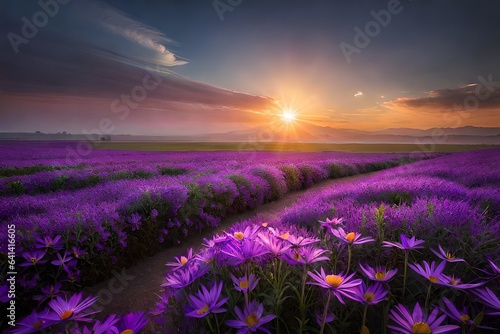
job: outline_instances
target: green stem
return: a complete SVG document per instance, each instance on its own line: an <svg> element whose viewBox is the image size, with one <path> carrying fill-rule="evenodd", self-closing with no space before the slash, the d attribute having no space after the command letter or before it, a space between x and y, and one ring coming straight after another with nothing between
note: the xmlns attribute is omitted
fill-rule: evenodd
<svg viewBox="0 0 500 334"><path fill-rule="evenodd" d="M362 322L361 330L362 332L365 326L367 311L368 307L368 303L367 305L366 303L364 308Z"/></svg>
<svg viewBox="0 0 500 334"><path fill-rule="evenodd" d="M428 305L430 297L431 292L432 284L430 281L429 284L426 300L425 303L425 307L427 310L428 306Z"/></svg>
<svg viewBox="0 0 500 334"><path fill-rule="evenodd" d="M350 269L351 259L351 244L348 244L348 262L346 275L348 273Z"/></svg>
<svg viewBox="0 0 500 334"><path fill-rule="evenodd" d="M211 316L210 314L206 317L207 321L207 322L209 326L211 333L215 333L214 329L213 328L212 324L210 320L210 316Z"/></svg>
<svg viewBox="0 0 500 334"><path fill-rule="evenodd" d="M302 327L306 319L306 311L305 292L305 288L307 277L307 268L305 264L304 264L303 268L302 281L301 292L300 303L301 323L301 327Z"/></svg>
<svg viewBox="0 0 500 334"><path fill-rule="evenodd" d="M405 297L406 285L407 273L408 259L409 255L409 251L405 250L404 270L404 271L403 283L403 287L402 300L404 303Z"/></svg>
<svg viewBox="0 0 500 334"><path fill-rule="evenodd" d="M328 311L330 301L331 297L331 294L329 289L328 292L328 296L324 311L323 313L322 322L320 330L320 334L322 334L324 333L324 329L326 321L326 319Z"/></svg>

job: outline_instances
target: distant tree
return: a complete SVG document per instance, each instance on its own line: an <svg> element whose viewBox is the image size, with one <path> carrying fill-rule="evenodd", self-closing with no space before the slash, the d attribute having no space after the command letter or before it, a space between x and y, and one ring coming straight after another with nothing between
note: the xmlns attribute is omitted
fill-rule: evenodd
<svg viewBox="0 0 500 334"><path fill-rule="evenodd" d="M42 134L42 132L40 131L36 131L35 134Z"/></svg>
<svg viewBox="0 0 500 334"><path fill-rule="evenodd" d="M111 136L107 135L105 136L100 137L100 141L111 141Z"/></svg>

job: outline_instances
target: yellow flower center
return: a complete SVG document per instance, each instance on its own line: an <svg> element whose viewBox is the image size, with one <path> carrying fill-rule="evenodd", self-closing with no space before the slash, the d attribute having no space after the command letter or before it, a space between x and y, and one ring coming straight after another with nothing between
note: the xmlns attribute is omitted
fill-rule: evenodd
<svg viewBox="0 0 500 334"><path fill-rule="evenodd" d="M131 329L127 329L125 330L120 333L121 334L132 334L135 332Z"/></svg>
<svg viewBox="0 0 500 334"><path fill-rule="evenodd" d="M188 260L185 256L181 256L180 261L181 265L185 265L188 261Z"/></svg>
<svg viewBox="0 0 500 334"><path fill-rule="evenodd" d="M203 307L199 309L196 313L199 315L205 314L207 311L208 313L209 307L208 305L204 305Z"/></svg>
<svg viewBox="0 0 500 334"><path fill-rule="evenodd" d="M247 289L249 285L248 281L247 280L243 280L239 282L239 287L242 289Z"/></svg>
<svg viewBox="0 0 500 334"><path fill-rule="evenodd" d="M244 234L241 232L235 232L234 235L235 238L240 241L244 238Z"/></svg>
<svg viewBox="0 0 500 334"><path fill-rule="evenodd" d="M384 272L377 272L375 273L375 277L377 280L381 280L385 278L386 277L386 273Z"/></svg>
<svg viewBox="0 0 500 334"><path fill-rule="evenodd" d="M468 323L470 321L470 317L466 314L464 314L460 316L461 321L464 323Z"/></svg>
<svg viewBox="0 0 500 334"><path fill-rule="evenodd" d="M301 259L301 255L298 253L294 253L293 257L294 257L295 260L299 261Z"/></svg>
<svg viewBox="0 0 500 334"><path fill-rule="evenodd" d="M33 324L33 328L35 329L39 329L41 328L43 324L42 321L39 320L34 323Z"/></svg>
<svg viewBox="0 0 500 334"><path fill-rule="evenodd" d="M455 286L459 284L460 283L460 279L457 279L453 276L455 275L452 275L450 281L451 285Z"/></svg>
<svg viewBox="0 0 500 334"><path fill-rule="evenodd" d="M325 279L326 279L326 281L331 287L336 288L340 286L343 281L343 279L341 276L337 275L327 275Z"/></svg>
<svg viewBox="0 0 500 334"><path fill-rule="evenodd" d="M430 327L427 323L423 322L418 322L412 325L412 332L418 334L431 334L432 332Z"/></svg>
<svg viewBox="0 0 500 334"><path fill-rule="evenodd" d="M428 276L429 281L433 282L431 283L436 283L438 282L438 278L434 276L430 275L431 276Z"/></svg>
<svg viewBox="0 0 500 334"><path fill-rule="evenodd" d="M356 235L355 232L351 232L347 234L346 236L347 242L348 240L350 244L351 243L354 241Z"/></svg>
<svg viewBox="0 0 500 334"><path fill-rule="evenodd" d="M455 257L452 253L448 252L446 254L446 258L451 260L452 259L456 258Z"/></svg>
<svg viewBox="0 0 500 334"><path fill-rule="evenodd" d="M258 318L257 317L253 312L246 317L244 319L245 324L249 327L251 327L255 326L258 322Z"/></svg>
<svg viewBox="0 0 500 334"><path fill-rule="evenodd" d="M263 228L264 227L267 227L269 225L267 224L269 223L266 222L262 223Z"/></svg>
<svg viewBox="0 0 500 334"><path fill-rule="evenodd" d="M67 319L73 315L73 310L67 310L63 312L60 316L61 320L63 320Z"/></svg>
<svg viewBox="0 0 500 334"><path fill-rule="evenodd" d="M37 259L35 257L31 257L30 259L33 264L36 264L37 263Z"/></svg>
<svg viewBox="0 0 500 334"><path fill-rule="evenodd" d="M280 236L281 238L286 240L287 239L288 239L290 235L289 232L287 232L285 233Z"/></svg>
<svg viewBox="0 0 500 334"><path fill-rule="evenodd" d="M363 296L365 301L370 303L371 301L372 303L375 298L375 297L374 293L367 291L369 292L365 292L364 296Z"/></svg>

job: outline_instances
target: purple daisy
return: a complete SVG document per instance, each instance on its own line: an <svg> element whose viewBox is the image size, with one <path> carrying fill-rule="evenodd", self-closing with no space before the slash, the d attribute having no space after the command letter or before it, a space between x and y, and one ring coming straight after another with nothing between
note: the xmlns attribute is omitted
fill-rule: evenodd
<svg viewBox="0 0 500 334"><path fill-rule="evenodd" d="M241 291L245 294L249 293L248 292L253 290L257 285L260 279L261 278L256 278L254 274L250 274L250 275L247 279L247 277L246 273L243 277L238 278L234 276L231 273L231 278L234 284L235 289L239 291Z"/></svg>
<svg viewBox="0 0 500 334"><path fill-rule="evenodd" d="M149 321L144 312L132 312L122 317L114 326L118 333L125 334L131 334L138 333L146 326Z"/></svg>
<svg viewBox="0 0 500 334"><path fill-rule="evenodd" d="M46 251L42 250L32 250L34 251L30 251L23 253L23 257L28 262L21 263L20 266L22 267L33 266L39 264L43 264L47 262L47 260L42 260L46 253Z"/></svg>
<svg viewBox="0 0 500 334"><path fill-rule="evenodd" d="M265 247L269 250L270 253L274 255L274 257L278 257L282 255L285 251L291 247L290 243L285 243L283 240L278 238L273 235L271 235L268 233L259 233L258 238L257 240Z"/></svg>
<svg viewBox="0 0 500 334"><path fill-rule="evenodd" d="M43 249L47 250L52 249L57 250L61 250L63 247L64 240L62 240L61 236L57 235L56 237L52 239L51 237L47 236L46 235L43 239L39 237L36 238L37 242L36 247L38 249Z"/></svg>
<svg viewBox="0 0 500 334"><path fill-rule="evenodd" d="M367 265L364 268L363 265L359 264L360 267L363 273L371 280L381 282L386 282L393 278L397 272L399 270L397 269L387 270L387 266L377 266L373 268Z"/></svg>
<svg viewBox="0 0 500 334"><path fill-rule="evenodd" d="M336 274L332 274L326 275L323 268L320 268L320 272L317 271L313 272L308 271L308 275L315 281L311 282L308 282L308 284L316 285L329 290L337 297L342 304L345 304L341 296L344 296L353 299L356 292L356 287L363 282L359 279L350 280L354 277L354 273L348 276L344 276L342 273Z"/></svg>
<svg viewBox="0 0 500 334"><path fill-rule="evenodd" d="M441 259L451 263L458 262L466 262L464 259L460 258L456 258L454 254L448 251L445 251L440 244L438 245L439 251L439 252L431 248L431 250L435 255Z"/></svg>
<svg viewBox="0 0 500 334"><path fill-rule="evenodd" d="M45 310L40 313L35 311L34 310L31 314L17 322L15 327L14 327L5 333L10 334L25 334L38 332L51 325L55 322L44 318L48 315L48 310Z"/></svg>
<svg viewBox="0 0 500 334"><path fill-rule="evenodd" d="M410 250L419 249L423 248L422 244L426 241L422 240L419 240L414 237L408 238L406 235L402 234L400 236L400 243L398 242L392 242L384 241L383 243L384 247L396 247L400 249L408 251Z"/></svg>
<svg viewBox="0 0 500 334"><path fill-rule="evenodd" d="M176 261L177 262L168 262L167 261L166 266L173 267L173 269L174 271L184 266L190 261L193 259L193 250L191 247L188 252L187 257L186 256L174 257Z"/></svg>
<svg viewBox="0 0 500 334"><path fill-rule="evenodd" d="M485 305L491 308L495 309L495 311L486 312L488 313L486 314L495 315L500 315L500 301L498 297L493 293L494 292L487 287L485 289L477 290L474 291L476 294L482 301Z"/></svg>
<svg viewBox="0 0 500 334"><path fill-rule="evenodd" d="M53 311L42 317L45 319L55 321L73 320L78 321L90 321L90 319L85 317L100 312L98 311L93 311L84 313L83 311L88 308L96 302L98 298L96 297L88 297L81 301L83 294L79 293L71 296L69 300L60 296L55 298L57 299L51 300L48 305Z"/></svg>
<svg viewBox="0 0 500 334"><path fill-rule="evenodd" d="M263 331L269 334L271 334L271 332L262 326L277 317L274 315L270 315L262 316L264 309L263 304L252 301L249 305L242 310L236 306L235 308L235 312L238 318L237 320L227 320L226 323L229 327L238 328L238 334L244 334L250 332L255 332L259 330Z"/></svg>
<svg viewBox="0 0 500 334"><path fill-rule="evenodd" d="M361 234L357 232L350 232L346 234L346 233L343 228L339 227L340 228L331 231L331 233L341 241L346 243L349 244L362 244L375 241L373 238L367 237L361 238Z"/></svg>
<svg viewBox="0 0 500 334"><path fill-rule="evenodd" d="M446 263L446 261L442 261L437 267L435 261L434 261L429 265L428 261L423 261L423 266L422 266L418 264L408 264L408 266L412 269L418 274L424 277L430 281L432 283L438 283L440 275L443 273Z"/></svg>
<svg viewBox="0 0 500 334"><path fill-rule="evenodd" d="M396 331L397 333L408 334L420 333L425 334L435 334L457 332L455 331L461 327L454 325L439 325L446 319L446 315L437 316L439 311L438 308L434 308L432 312L427 316L423 313L419 304L417 302L411 315L409 311L404 305L400 304L391 310L389 318L395 322L395 325L389 325L388 327Z"/></svg>
<svg viewBox="0 0 500 334"><path fill-rule="evenodd" d="M457 289L471 289L479 287L485 284L486 282L475 283L473 284L468 284L462 283L460 278L456 278L454 275L450 276L449 276L442 274L439 277L439 282L438 280L437 284Z"/></svg>
<svg viewBox="0 0 500 334"><path fill-rule="evenodd" d="M331 253L327 250L322 249L312 246L307 247L297 248L290 249L281 256L281 257L287 264L292 265L303 265L323 261L327 261L330 259L326 256L323 255L327 253Z"/></svg>
<svg viewBox="0 0 500 334"><path fill-rule="evenodd" d="M222 313L226 311L226 309L220 306L224 305L229 298L227 297L220 299L220 295L222 290L223 282L221 281L218 285L216 284L209 290L203 285L201 285L201 290L198 291L196 295L190 295L189 300L191 308L191 311L187 312L186 316L198 318L202 318L211 313Z"/></svg>
<svg viewBox="0 0 500 334"><path fill-rule="evenodd" d="M376 283L367 287L363 282L355 288L354 300L355 300L363 304L370 305L378 304L380 302L386 299L386 296L388 292L381 283Z"/></svg>

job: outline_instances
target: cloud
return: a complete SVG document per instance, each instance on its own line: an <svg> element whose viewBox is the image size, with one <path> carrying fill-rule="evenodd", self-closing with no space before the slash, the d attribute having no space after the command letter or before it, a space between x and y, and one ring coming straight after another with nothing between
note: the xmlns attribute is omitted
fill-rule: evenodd
<svg viewBox="0 0 500 334"><path fill-rule="evenodd" d="M354 97L358 97L363 95L363 92L359 91L357 91L354 95Z"/></svg>
<svg viewBox="0 0 500 334"><path fill-rule="evenodd" d="M184 60L179 60L177 56L166 48L165 44L173 44L174 42L168 38L162 33L156 29L136 21L126 14L110 6L98 1L87 2L88 9L87 14L92 18L97 18L100 24L109 30L145 47L155 51L163 55L164 65L169 66L183 65L188 62Z"/></svg>
<svg viewBox="0 0 500 334"><path fill-rule="evenodd" d="M470 84L457 88L433 90L429 91L426 97L418 98L400 97L383 103L383 106L393 109L416 110L420 110L424 109L430 112L459 111L465 109L496 109L500 108L500 82L491 82L491 75L488 81L482 80L483 82Z"/></svg>

